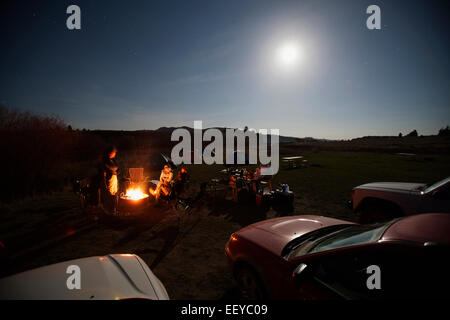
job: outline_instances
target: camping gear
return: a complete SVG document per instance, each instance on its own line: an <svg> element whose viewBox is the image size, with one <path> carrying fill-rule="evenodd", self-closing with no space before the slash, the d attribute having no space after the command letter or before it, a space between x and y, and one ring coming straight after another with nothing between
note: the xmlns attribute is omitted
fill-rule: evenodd
<svg viewBox="0 0 450 320"><path fill-rule="evenodd" d="M286 184L281 184L280 186L273 191L272 192L272 207L276 210L286 210L291 211L293 208L294 196L294 192L290 190L289 191L289 186Z"/></svg>
<svg viewBox="0 0 450 320"><path fill-rule="evenodd" d="M273 200L272 192L268 191L260 191L255 194L255 203L257 206L264 207L268 209L271 205Z"/></svg>

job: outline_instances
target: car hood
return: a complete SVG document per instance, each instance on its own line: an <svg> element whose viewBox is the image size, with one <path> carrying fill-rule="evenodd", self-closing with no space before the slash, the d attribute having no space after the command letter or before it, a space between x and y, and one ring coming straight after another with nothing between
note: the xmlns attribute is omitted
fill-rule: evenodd
<svg viewBox="0 0 450 320"><path fill-rule="evenodd" d="M0 299L25 300L88 300L93 299L102 300L147 299L155 300L160 299L168 299L167 292L162 284L139 256L131 254L111 254L113 255L91 257L73 260L50 265L13 275L6 278L0 279ZM67 284L73 271L68 272L68 267L79 266L80 289L69 289Z"/></svg>
<svg viewBox="0 0 450 320"><path fill-rule="evenodd" d="M417 192L422 188L426 186L426 184L422 183L415 183L395 182L376 182L372 183L369 183L358 186L357 189L371 189L387 191L396 192L410 192L417 191Z"/></svg>
<svg viewBox="0 0 450 320"><path fill-rule="evenodd" d="M292 240L305 234L318 229L329 226L343 224L354 224L351 222L327 217L312 215L301 215L299 216L294 216L271 219L259 222L248 226L235 233L239 237L244 238L272 252L277 255L281 255L283 248Z"/></svg>

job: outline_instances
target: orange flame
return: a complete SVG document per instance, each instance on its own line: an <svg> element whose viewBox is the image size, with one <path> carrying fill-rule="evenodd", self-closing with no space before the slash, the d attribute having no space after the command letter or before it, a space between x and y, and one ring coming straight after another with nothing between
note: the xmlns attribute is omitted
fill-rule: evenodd
<svg viewBox="0 0 450 320"><path fill-rule="evenodd" d="M128 189L125 194L122 198L132 200L138 200L149 197L149 195L142 192L141 189L137 188L130 188L132 189Z"/></svg>

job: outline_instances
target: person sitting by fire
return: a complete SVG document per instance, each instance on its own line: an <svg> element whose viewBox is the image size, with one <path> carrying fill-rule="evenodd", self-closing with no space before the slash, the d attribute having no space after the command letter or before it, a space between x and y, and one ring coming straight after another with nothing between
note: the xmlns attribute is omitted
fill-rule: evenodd
<svg viewBox="0 0 450 320"><path fill-rule="evenodd" d="M172 188L172 184L173 174L172 170L169 165L164 165L164 167L161 173L159 182L155 190L155 191L150 190L150 192L154 195L156 200L158 200L161 196L161 195L165 196L169 195Z"/></svg>
<svg viewBox="0 0 450 320"><path fill-rule="evenodd" d="M117 153L116 147L112 146L107 149L107 150L99 167L100 174L103 178L103 181L101 191L101 203L105 211L110 214L117 214L118 196L118 181L117 177L119 169L119 167L115 158Z"/></svg>

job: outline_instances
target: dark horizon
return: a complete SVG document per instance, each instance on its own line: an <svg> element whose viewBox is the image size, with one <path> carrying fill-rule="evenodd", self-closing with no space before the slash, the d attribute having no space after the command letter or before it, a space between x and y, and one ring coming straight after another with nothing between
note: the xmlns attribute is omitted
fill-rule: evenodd
<svg viewBox="0 0 450 320"><path fill-rule="evenodd" d="M180 128L183 128L194 131L194 127L184 126L175 127L173 126L163 126L156 129L138 129L132 130L110 129L94 129L78 128L74 128L71 126L72 130L86 131L95 132L138 132L155 131L172 130ZM280 137L286 138L303 139L310 139L322 141L347 141L366 138L395 138L400 136L398 135L377 135L363 136L353 137L346 139L317 138L313 136L304 136L300 137L296 136L291 136L280 134ZM411 130L407 132L402 132L401 138L408 137L408 134L412 133L413 131L417 131L418 135L417 137L429 137L438 136L440 130L448 128L450 126L446 126L438 129L436 133L428 134L426 135L422 134L415 129ZM203 131L209 129L223 129L221 130L230 129L242 129L244 128L222 127L208 127L202 128Z"/></svg>

